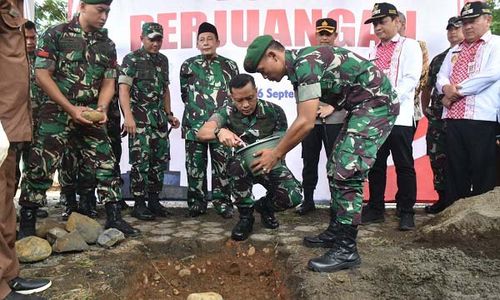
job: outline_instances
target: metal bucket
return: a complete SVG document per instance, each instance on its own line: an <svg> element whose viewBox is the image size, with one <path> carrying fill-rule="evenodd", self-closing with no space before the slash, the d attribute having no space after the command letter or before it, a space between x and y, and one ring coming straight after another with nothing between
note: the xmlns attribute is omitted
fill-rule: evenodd
<svg viewBox="0 0 500 300"><path fill-rule="evenodd" d="M267 149L271 149L275 148L278 144L282 136L272 136L257 141L242 148L237 151L235 155L239 156L244 165L247 169L251 171L251 166L255 159L259 158L252 155L260 150ZM273 169L281 165L281 161L279 161L274 167ZM252 172L256 175L261 174L261 169L257 172Z"/></svg>

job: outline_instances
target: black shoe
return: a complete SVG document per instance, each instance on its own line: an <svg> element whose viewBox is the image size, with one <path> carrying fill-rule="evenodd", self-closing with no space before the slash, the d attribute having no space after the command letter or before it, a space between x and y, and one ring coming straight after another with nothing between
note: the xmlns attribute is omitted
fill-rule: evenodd
<svg viewBox="0 0 500 300"><path fill-rule="evenodd" d="M231 238L236 241L242 241L247 239L253 230L254 218L253 214L254 208L238 208L240 216L239 220L235 226L232 231Z"/></svg>
<svg viewBox="0 0 500 300"><path fill-rule="evenodd" d="M95 195L92 191L92 193L84 194L80 195L79 203L77 211L81 214L85 215L91 218L97 218L98 214L96 210L96 202L97 200Z"/></svg>
<svg viewBox="0 0 500 300"><path fill-rule="evenodd" d="M20 219L19 230L17 238L20 239L30 236L35 236L36 234L36 212L37 208L27 207L22 206L20 210Z"/></svg>
<svg viewBox="0 0 500 300"><path fill-rule="evenodd" d="M337 219L332 218L328 227L325 231L316 236L307 236L303 238L303 243L306 247L313 248L317 248L321 247L326 248L330 248L334 247L334 243L337 238L340 223L335 220Z"/></svg>
<svg viewBox="0 0 500 300"><path fill-rule="evenodd" d="M315 211L316 208L314 202L304 202L296 209L296 213L302 216L307 214L313 211Z"/></svg>
<svg viewBox="0 0 500 300"><path fill-rule="evenodd" d="M227 206L221 210L222 211L218 213L221 217L225 219L229 219L233 218L234 212L233 206L231 205L229 206Z"/></svg>
<svg viewBox="0 0 500 300"><path fill-rule="evenodd" d="M414 230L415 229L414 214L412 213L404 213L402 212L400 216L399 229L399 230L404 231Z"/></svg>
<svg viewBox="0 0 500 300"><path fill-rule="evenodd" d="M446 209L446 205L443 202L439 201L431 205L425 206L424 211L429 214L437 214Z"/></svg>
<svg viewBox="0 0 500 300"><path fill-rule="evenodd" d="M193 203L189 208L189 216L194 218L207 213L207 204L205 203Z"/></svg>
<svg viewBox="0 0 500 300"><path fill-rule="evenodd" d="M105 206L107 218L105 225L105 229L114 228L119 230L124 233L126 237L132 236L136 236L140 234L140 230L134 228L130 225L124 220L122 219L121 214L121 210L119 204L116 202L112 202L110 203L106 203Z"/></svg>
<svg viewBox="0 0 500 300"><path fill-rule="evenodd" d="M151 211L154 216L158 217L162 217L162 218L166 217L170 214L164 206L162 205L161 204L158 198L159 197L150 197L148 201L148 209Z"/></svg>
<svg viewBox="0 0 500 300"><path fill-rule="evenodd" d="M28 295L33 293L37 293L43 291L47 289L51 286L52 282L47 279L31 279L25 278L17 277L8 282L8 284L11 289L15 292L20 293L18 294Z"/></svg>
<svg viewBox="0 0 500 300"><path fill-rule="evenodd" d="M355 267L360 265L361 259L357 251L356 243L357 231L355 226L339 224L338 240L335 243L334 247L321 256L308 261L308 268L317 272L332 272Z"/></svg>
<svg viewBox="0 0 500 300"><path fill-rule="evenodd" d="M47 298L35 295L26 295L13 291L12 291L3 299L6 300L46 300Z"/></svg>
<svg viewBox="0 0 500 300"><path fill-rule="evenodd" d="M264 227L270 229L275 229L279 227L279 223L274 214L274 213L271 208L267 207L265 202L263 201L267 198L264 197L259 200L255 202L254 207L256 211L260 214L261 214L261 222Z"/></svg>
<svg viewBox="0 0 500 300"><path fill-rule="evenodd" d="M36 213L36 217L41 219L42 218L47 218L49 214L48 213L46 210L38 209L37 209Z"/></svg>
<svg viewBox="0 0 500 300"><path fill-rule="evenodd" d="M61 216L62 216L63 221L67 221L72 212L76 212L78 210L78 206L75 193L66 193L62 195L64 195L65 203L66 208L65 209Z"/></svg>
<svg viewBox="0 0 500 300"><path fill-rule="evenodd" d="M135 199L135 202L133 210L131 213L131 216L136 218L140 220L148 221L155 220L155 217L151 211L147 208L144 200L140 199Z"/></svg>
<svg viewBox="0 0 500 300"><path fill-rule="evenodd" d="M383 211L376 210L372 208L369 206L365 206L362 210L362 224L364 225L374 223L380 223L385 222L385 218L384 213Z"/></svg>

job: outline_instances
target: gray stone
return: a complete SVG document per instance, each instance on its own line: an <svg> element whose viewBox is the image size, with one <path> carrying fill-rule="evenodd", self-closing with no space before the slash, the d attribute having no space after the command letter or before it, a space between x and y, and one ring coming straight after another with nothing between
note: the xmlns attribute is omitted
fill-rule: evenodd
<svg viewBox="0 0 500 300"><path fill-rule="evenodd" d="M299 237L295 236L291 236L289 237L282 237L280 240L283 245L296 244L301 244L303 239Z"/></svg>
<svg viewBox="0 0 500 300"><path fill-rule="evenodd" d="M29 236L15 242L15 247L18 258L20 262L35 262L43 260L49 257L52 253L52 249L48 241L38 237L34 236Z"/></svg>
<svg viewBox="0 0 500 300"><path fill-rule="evenodd" d="M190 221L185 221L179 222L183 225L196 225L200 223L200 221L198 220L188 220Z"/></svg>
<svg viewBox="0 0 500 300"><path fill-rule="evenodd" d="M103 227L99 223L93 219L81 214L77 213L72 213L69 218L66 224L66 230L70 232L78 231L85 241L86 243L90 244L94 244L97 240L99 236L103 231Z"/></svg>
<svg viewBox="0 0 500 300"><path fill-rule="evenodd" d="M172 221L172 222L165 223L161 223L155 226L157 228L171 228L177 226L177 224L176 223Z"/></svg>
<svg viewBox="0 0 500 300"><path fill-rule="evenodd" d="M199 237L200 240L208 242L217 242L225 239L227 237L217 234L206 234Z"/></svg>
<svg viewBox="0 0 500 300"><path fill-rule="evenodd" d="M208 228L203 228L202 227L201 232L206 233L215 234L219 234L225 231L223 230L225 229L218 227L206 227Z"/></svg>
<svg viewBox="0 0 500 300"><path fill-rule="evenodd" d="M484 194L459 200L432 219L427 222L420 230L424 238L429 237L444 240L466 240L471 238L476 239L480 238L487 239L492 238L494 239L500 237L500 189L498 186L496 189Z"/></svg>
<svg viewBox="0 0 500 300"><path fill-rule="evenodd" d="M268 242L273 240L275 238L271 235L267 234L252 234L251 236L250 234L250 239L255 241L264 242Z"/></svg>
<svg viewBox="0 0 500 300"><path fill-rule="evenodd" d="M52 251L59 253L65 252L80 251L88 250L89 248L88 244L86 243L84 239L79 232L75 230L56 240L52 247Z"/></svg>
<svg viewBox="0 0 500 300"><path fill-rule="evenodd" d="M170 228L158 228L150 231L151 234L160 235L166 235L171 234L175 232L175 230Z"/></svg>
<svg viewBox="0 0 500 300"><path fill-rule="evenodd" d="M192 238L199 234L198 233L193 231L181 231L174 234L173 235L173 236L181 238Z"/></svg>
<svg viewBox="0 0 500 300"><path fill-rule="evenodd" d="M301 232L305 232L310 233L308 232L313 232L317 231L317 227L313 226L297 226L293 229L296 231Z"/></svg>
<svg viewBox="0 0 500 300"><path fill-rule="evenodd" d="M56 227L63 229L65 229L65 225L54 220L50 219L46 219L36 225L36 235L41 238L45 239L49 230Z"/></svg>
<svg viewBox="0 0 500 300"><path fill-rule="evenodd" d="M57 239L69 233L67 231L63 229L58 227L53 227L55 228L50 229L47 234L46 236L47 240L51 245L54 244Z"/></svg>
<svg viewBox="0 0 500 300"><path fill-rule="evenodd" d="M167 242L173 238L170 236L165 235L163 236L156 236L147 238L149 241L154 242Z"/></svg>
<svg viewBox="0 0 500 300"><path fill-rule="evenodd" d="M152 230L155 227L149 224L137 224L139 225L135 225L134 228L138 229L142 232L148 232Z"/></svg>
<svg viewBox="0 0 500 300"><path fill-rule="evenodd" d="M204 222L200 225L203 227L219 227L223 225L222 223L216 222Z"/></svg>
<svg viewBox="0 0 500 300"><path fill-rule="evenodd" d="M223 298L220 294L213 292L205 292L203 293L193 293L189 295L188 294L187 300L223 300Z"/></svg>
<svg viewBox="0 0 500 300"><path fill-rule="evenodd" d="M126 239L125 238L124 233L117 229L113 228L110 228L106 230L98 237L97 242L100 246L107 248L109 248L122 241Z"/></svg>

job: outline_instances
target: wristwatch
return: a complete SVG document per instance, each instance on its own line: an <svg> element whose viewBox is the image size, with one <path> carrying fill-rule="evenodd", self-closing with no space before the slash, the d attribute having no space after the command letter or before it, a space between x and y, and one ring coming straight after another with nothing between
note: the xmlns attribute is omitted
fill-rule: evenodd
<svg viewBox="0 0 500 300"><path fill-rule="evenodd" d="M221 129L222 128L216 127L214 130L214 134L217 139L218 137L218 135Z"/></svg>

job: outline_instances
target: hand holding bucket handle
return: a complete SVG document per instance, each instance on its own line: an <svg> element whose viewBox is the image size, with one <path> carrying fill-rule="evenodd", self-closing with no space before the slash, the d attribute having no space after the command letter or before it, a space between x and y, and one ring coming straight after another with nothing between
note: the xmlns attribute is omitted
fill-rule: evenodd
<svg viewBox="0 0 500 300"><path fill-rule="evenodd" d="M266 174L269 173L280 160L278 156L275 154L273 149L264 149L258 151L254 153L254 157L259 157L251 164L252 172L256 173L262 170L262 172Z"/></svg>

